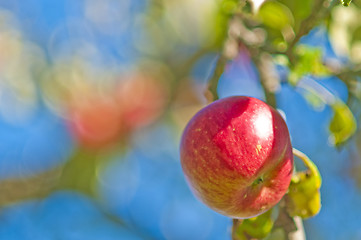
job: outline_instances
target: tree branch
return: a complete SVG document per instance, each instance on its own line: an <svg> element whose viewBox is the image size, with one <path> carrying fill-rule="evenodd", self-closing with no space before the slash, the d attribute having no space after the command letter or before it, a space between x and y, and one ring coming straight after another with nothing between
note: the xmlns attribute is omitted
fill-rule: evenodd
<svg viewBox="0 0 361 240"><path fill-rule="evenodd" d="M251 54L253 55L252 59L256 66L258 70L261 84L264 90L266 99L266 102L273 107L276 108L277 103L276 102L275 92L280 88L280 80L273 64L271 55L265 52L262 52L260 56Z"/></svg>
<svg viewBox="0 0 361 240"><path fill-rule="evenodd" d="M241 225L243 220L237 219L233 219L232 230L232 235L231 233L232 240L240 240L240 239L237 235L237 230L240 225Z"/></svg>
<svg viewBox="0 0 361 240"><path fill-rule="evenodd" d="M49 170L39 174L27 177L1 180L0 183L0 208L8 205L27 200L32 199L42 198L46 196L52 192L58 181L62 173L61 167L57 167L57 168Z"/></svg>
<svg viewBox="0 0 361 240"><path fill-rule="evenodd" d="M295 217L291 217L287 212L284 199L282 199L279 205L280 205L278 218L276 220L274 224L274 229L280 228L284 231L286 240L306 240L306 238L303 225L302 220L301 218L297 216Z"/></svg>
<svg viewBox="0 0 361 240"><path fill-rule="evenodd" d="M336 4L336 0L331 0L331 4L329 0L315 0L313 10L309 16L302 22L299 29L294 38L289 44L285 54L287 55L292 65L293 64L294 64L296 60L293 52L295 46L303 36L307 35L318 23L320 20L325 18L325 16L329 14L332 7Z"/></svg>

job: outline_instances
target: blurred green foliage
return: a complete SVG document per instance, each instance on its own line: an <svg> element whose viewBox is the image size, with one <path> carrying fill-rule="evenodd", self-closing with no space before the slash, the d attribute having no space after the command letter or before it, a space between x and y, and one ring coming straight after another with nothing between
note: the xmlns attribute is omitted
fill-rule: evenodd
<svg viewBox="0 0 361 240"><path fill-rule="evenodd" d="M323 65L322 60L322 53L321 49L309 47L304 45L301 45L297 47L295 56L297 59L295 66L291 66L291 72L289 76L289 80L290 84L295 85L300 81L303 76L307 75L322 76L329 75L329 70Z"/></svg>

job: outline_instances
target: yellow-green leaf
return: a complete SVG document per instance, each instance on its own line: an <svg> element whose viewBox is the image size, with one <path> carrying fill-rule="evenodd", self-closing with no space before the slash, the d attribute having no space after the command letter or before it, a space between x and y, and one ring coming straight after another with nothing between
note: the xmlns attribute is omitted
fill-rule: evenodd
<svg viewBox="0 0 361 240"><path fill-rule="evenodd" d="M350 4L352 0L341 0L342 5L345 6L349 6L349 4Z"/></svg>
<svg viewBox="0 0 361 240"><path fill-rule="evenodd" d="M274 1L266 1L261 7L258 13L258 15L263 23L265 25L271 28L281 30L285 28L287 26L292 26L294 23L294 21L292 13L288 7L278 2Z"/></svg>
<svg viewBox="0 0 361 240"><path fill-rule="evenodd" d="M296 85L302 76L309 74L316 76L323 76L329 74L329 70L323 65L322 60L322 53L321 49L307 46L303 45L299 45L296 50L297 61L295 65L291 67L291 72L289 76L289 81L292 85Z"/></svg>
<svg viewBox="0 0 361 240"><path fill-rule="evenodd" d="M273 213L275 213L275 209L272 209L256 217L243 220L243 221L236 231L238 238L244 240L242 239L247 239L250 237L259 239L267 237L270 233L273 227L275 217Z"/></svg>
<svg viewBox="0 0 361 240"><path fill-rule="evenodd" d="M332 142L334 145L338 146L342 144L346 141L355 133L357 126L357 124L352 112L351 111L346 104L339 100L332 104L331 104L334 114L330 124L329 128L331 132Z"/></svg>
<svg viewBox="0 0 361 240"><path fill-rule="evenodd" d="M310 0L295 0L291 1L287 0L279 0L279 1L287 6L292 12L296 22L298 22L302 21L307 17L310 15L314 1Z"/></svg>
<svg viewBox="0 0 361 240"><path fill-rule="evenodd" d="M322 181L321 176L317 167L307 156L297 150L294 150L295 155L299 157L307 168L307 170L298 172L293 176L289 188L289 192L285 196L286 204L286 209L290 216L299 216L303 218L308 218L316 215L320 211L321 207L321 200L320 189Z"/></svg>
<svg viewBox="0 0 361 240"><path fill-rule="evenodd" d="M230 18L240 6L238 0L220 0L218 4L218 10L216 15L212 24L214 25L215 43L215 47L220 47L222 46L224 41L227 36L228 30L228 22Z"/></svg>

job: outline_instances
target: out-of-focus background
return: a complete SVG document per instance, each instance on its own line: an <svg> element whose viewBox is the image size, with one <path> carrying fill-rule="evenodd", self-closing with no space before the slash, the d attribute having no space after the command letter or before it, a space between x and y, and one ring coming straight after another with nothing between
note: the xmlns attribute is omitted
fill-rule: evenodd
<svg viewBox="0 0 361 240"><path fill-rule="evenodd" d="M223 35L227 32L225 14L220 14L220 7L224 13L233 7L235 1L201 0L76 0L0 0L0 239L5 240L166 239L173 240L230 239L231 220L214 212L195 199L185 182L180 165L178 145L183 128L192 115L208 102L204 94L208 79L212 76ZM277 108L283 111L291 134L293 145L310 156L318 166L323 177L322 194L322 209L319 215L304 222L308 239L361 239L361 171L359 133L339 147L335 147L329 126L334 116L334 109L317 95L336 98L348 103L358 122L360 89L357 79L348 84L331 74L316 78L309 74L298 87L287 81L288 70L280 64L275 70L281 80L275 91ZM303 45L318 48L323 60L337 67L350 62L354 65L361 63L360 1L356 1L349 7L335 6L327 23L320 24L300 40ZM246 48L241 48L234 60L228 63L219 81L218 96L245 95L266 99L257 70ZM296 27L298 18L283 0L268 6L268 14L262 15L266 27L275 26L281 22L287 21ZM307 6L312 1L295 1ZM282 51L283 42L277 42ZM308 91L312 86L317 92ZM353 91L350 99L350 85Z"/></svg>

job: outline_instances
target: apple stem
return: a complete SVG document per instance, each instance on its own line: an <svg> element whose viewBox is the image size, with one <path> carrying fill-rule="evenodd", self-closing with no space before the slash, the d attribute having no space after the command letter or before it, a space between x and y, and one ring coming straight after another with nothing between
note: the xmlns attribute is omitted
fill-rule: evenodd
<svg viewBox="0 0 361 240"><path fill-rule="evenodd" d="M255 186L261 183L263 183L263 177L260 177L258 178L254 181L252 185Z"/></svg>
<svg viewBox="0 0 361 240"><path fill-rule="evenodd" d="M310 164L309 164L311 161L307 155L295 148L291 149L293 150L293 155L294 155L302 160L306 167L309 167Z"/></svg>
<svg viewBox="0 0 361 240"><path fill-rule="evenodd" d="M305 166L314 174L320 175L317 167L311 160L307 155L300 151L294 148L293 149L293 154L300 159L301 159Z"/></svg>

